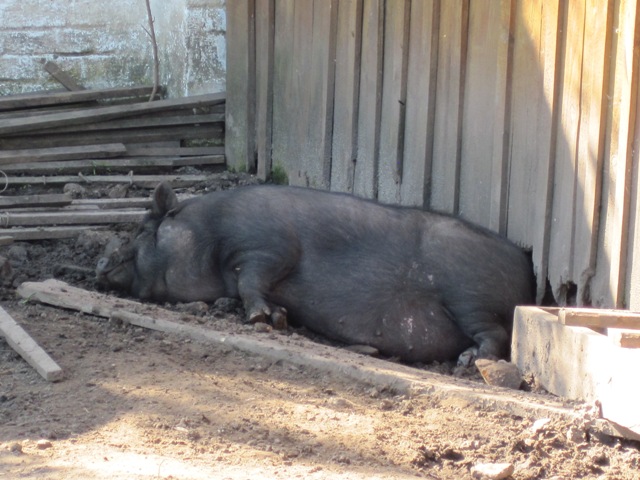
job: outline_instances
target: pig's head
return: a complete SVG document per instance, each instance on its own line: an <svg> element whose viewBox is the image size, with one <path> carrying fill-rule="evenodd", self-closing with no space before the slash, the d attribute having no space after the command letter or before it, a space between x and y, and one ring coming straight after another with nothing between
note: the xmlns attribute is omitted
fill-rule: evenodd
<svg viewBox="0 0 640 480"><path fill-rule="evenodd" d="M170 186L163 182L154 189L151 209L140 225L132 241L123 246L112 247L105 251L105 256L99 259L96 269L97 283L103 287L126 291L139 298L158 298L164 296L166 288L163 284L166 256L157 246L157 232L162 222L178 205L178 201Z"/></svg>

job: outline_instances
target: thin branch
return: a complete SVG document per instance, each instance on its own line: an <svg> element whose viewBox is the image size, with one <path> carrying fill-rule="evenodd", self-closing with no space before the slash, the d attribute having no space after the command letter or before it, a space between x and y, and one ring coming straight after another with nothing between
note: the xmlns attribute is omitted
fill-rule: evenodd
<svg viewBox="0 0 640 480"><path fill-rule="evenodd" d="M146 6L149 25L149 30L144 29L147 34L151 37L153 51L154 63L154 82L152 91L149 100L150 103L154 99L159 87L159 64L158 49L155 32L154 25L154 21L151 10L150 0L145 0Z"/></svg>

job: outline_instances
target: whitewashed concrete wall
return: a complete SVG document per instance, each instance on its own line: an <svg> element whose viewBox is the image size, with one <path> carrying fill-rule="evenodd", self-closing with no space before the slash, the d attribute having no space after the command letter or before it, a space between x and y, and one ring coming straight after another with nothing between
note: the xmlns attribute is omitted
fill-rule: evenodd
<svg viewBox="0 0 640 480"><path fill-rule="evenodd" d="M43 61L52 60L73 75L76 80L88 87L97 88L150 84L153 80L153 65L151 41L144 29L148 27L145 0L112 0L105 2L94 0L0 0L0 95L61 87L43 68ZM161 83L167 86L170 98L208 92L225 90L225 0L151 0L159 49Z"/></svg>

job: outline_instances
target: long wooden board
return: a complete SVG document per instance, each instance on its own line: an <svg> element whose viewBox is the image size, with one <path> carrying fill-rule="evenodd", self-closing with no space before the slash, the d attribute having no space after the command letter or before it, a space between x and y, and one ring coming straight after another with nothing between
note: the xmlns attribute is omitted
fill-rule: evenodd
<svg viewBox="0 0 640 480"><path fill-rule="evenodd" d="M134 184L148 188L153 188L160 183L164 181L169 182L174 188L190 186L196 183L206 181L209 177L205 175L110 175L98 176L100 175L90 175L86 176L69 176L35 177L31 176L17 177L9 177L5 179L6 183L11 186L28 185L32 185L63 184L73 182L104 183L108 184L119 183L127 183Z"/></svg>
<svg viewBox="0 0 640 480"><path fill-rule="evenodd" d="M640 330L640 313L618 310L605 309L575 308L569 309L561 308L558 312L558 317L560 322L566 325L573 326L580 326L602 328L616 328L635 329Z"/></svg>
<svg viewBox="0 0 640 480"><path fill-rule="evenodd" d="M50 114L45 114L36 117L9 119L4 121L0 127L0 135L30 132L45 128L67 125L82 125L88 122L99 122L136 115L153 113L175 108L194 108L225 103L226 93L217 93L200 95L177 99L162 100L151 102L94 108L83 110L79 110Z"/></svg>
<svg viewBox="0 0 640 480"><path fill-rule="evenodd" d="M0 228L4 228L16 226L38 226L69 225L127 223L138 223L144 216L147 212L143 210L126 211L122 210L96 210L96 211L44 212L30 212L8 213L9 212L0 213Z"/></svg>
<svg viewBox="0 0 640 480"><path fill-rule="evenodd" d="M147 97L152 93L153 86L138 86L136 87L120 87L101 89L94 89L42 94L36 93L25 95L0 97L0 111L43 106L86 102L96 100L129 97Z"/></svg>
<svg viewBox="0 0 640 480"><path fill-rule="evenodd" d="M126 147L121 143L112 143L108 144L79 146L69 146L38 149L10 150L0 150L0 165L12 164L22 162L45 162L59 160L69 160L89 158L106 158L119 156L126 153Z"/></svg>
<svg viewBox="0 0 640 480"><path fill-rule="evenodd" d="M52 382L61 380L64 375L63 371L57 364L33 339L3 308L0 307L0 333L11 347L45 379Z"/></svg>

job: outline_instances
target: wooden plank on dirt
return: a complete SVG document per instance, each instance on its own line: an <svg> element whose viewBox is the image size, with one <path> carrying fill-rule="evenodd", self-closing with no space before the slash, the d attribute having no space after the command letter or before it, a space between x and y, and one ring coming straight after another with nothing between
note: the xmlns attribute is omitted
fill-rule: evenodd
<svg viewBox="0 0 640 480"><path fill-rule="evenodd" d="M402 179L406 113L409 40L410 4L408 0L388 0L385 5L384 28L383 78L382 87L382 113L380 121L380 141L378 177L378 199L386 203L400 203L400 183Z"/></svg>
<svg viewBox="0 0 640 480"><path fill-rule="evenodd" d="M106 174L135 172L150 171L155 172L185 166L218 166L222 167L226 164L224 155L206 155L208 156L182 157L162 157L158 158L150 157L115 159L92 159L60 162L30 163L3 165L1 169L5 174L48 175L66 175L82 173L86 175L93 174Z"/></svg>
<svg viewBox="0 0 640 480"><path fill-rule="evenodd" d="M270 176L272 168L272 154L273 103L274 61L275 23L275 0L256 1L255 8L255 60L256 118L256 155L257 159L256 171L258 178L265 180Z"/></svg>
<svg viewBox="0 0 640 480"><path fill-rule="evenodd" d="M72 91L42 94L38 93L18 96L8 96L0 97L0 111L13 110L17 109L55 105L78 103L97 100L133 97L148 97L153 90L153 86L136 86L132 87L121 87Z"/></svg>
<svg viewBox="0 0 640 480"><path fill-rule="evenodd" d="M590 284L596 268L597 245L599 234L600 211L603 169L604 136L609 113L606 104L609 93L609 67L611 44L611 29L614 6L614 1L586 0L585 4L586 8L584 40L585 61L583 62L580 107L578 150L576 160L576 197L574 222L572 276L578 283L577 298L578 305L590 305L592 300Z"/></svg>
<svg viewBox="0 0 640 480"><path fill-rule="evenodd" d="M584 308L561 308L558 312L558 318L561 323L570 326L578 326L600 328L617 328L636 329L640 330L640 313L620 310Z"/></svg>
<svg viewBox="0 0 640 480"><path fill-rule="evenodd" d="M384 26L384 2L380 0L364 0L363 10L360 77L357 128L357 148L355 160L353 186L353 194L367 198L376 198L378 190L377 178L378 174L379 146L382 88L382 77Z"/></svg>
<svg viewBox="0 0 640 480"><path fill-rule="evenodd" d="M435 100L437 72L439 25L439 8L441 2L428 0L419 2L412 2L409 29L409 47L407 82L407 99L403 158L407 160L403 164L400 195L402 204L420 207L427 207L429 203L434 133Z"/></svg>
<svg viewBox="0 0 640 480"><path fill-rule="evenodd" d="M63 371L57 364L33 339L3 308L0 307L0 333L11 347L47 381L53 382L61 380L64 375Z"/></svg>
<svg viewBox="0 0 640 480"><path fill-rule="evenodd" d="M438 62L432 160L430 208L453 214L458 214L460 177L463 106L466 64L467 60L467 44L469 8L469 2L440 2L440 19L438 49Z"/></svg>
<svg viewBox="0 0 640 480"><path fill-rule="evenodd" d="M150 114L170 110L176 108L196 108L204 106L217 105L225 102L226 94L223 92L217 93L200 95L177 99L159 100L159 101L103 107L41 115L36 117L9 119L0 124L0 135L31 132L41 129L59 126L82 125L91 122L102 122L110 120L144 114ZM82 92L69 92L69 94Z"/></svg>
<svg viewBox="0 0 640 480"><path fill-rule="evenodd" d="M19 228L15 227L10 229L4 229L0 232L3 237L9 237L15 241L22 241L54 239L60 239L73 238L88 230L95 231L102 230L106 228L102 226L89 226L85 225L83 226L47 227L25 228Z"/></svg>
<svg viewBox="0 0 640 480"><path fill-rule="evenodd" d="M123 223L138 223L146 214L146 210L135 210L131 211L117 210L92 210L88 211L30 212L20 212L14 213L4 212L0 213L0 228L5 228L17 226L42 226L65 225L80 225L85 224L89 225Z"/></svg>
<svg viewBox="0 0 640 480"><path fill-rule="evenodd" d="M344 0L338 3L337 40L335 79L333 132L332 143L331 180L331 191L352 192L357 143L358 93L360 78L360 63L362 24L362 0Z"/></svg>
<svg viewBox="0 0 640 480"><path fill-rule="evenodd" d="M13 186L28 185L45 185L62 184L74 182L83 183L103 183L107 184L122 183L132 184L147 188L153 188L162 182L169 182L174 188L190 186L200 182L206 181L209 177L205 175L105 175L89 175L85 176L51 176L53 177L40 176L9 177L4 180L9 185Z"/></svg>
<svg viewBox="0 0 640 480"><path fill-rule="evenodd" d="M0 150L0 165L20 163L21 162L45 162L59 160L69 160L89 158L106 158L120 156L126 152L126 147L121 143L112 143L108 144L80 146L69 146L40 149L10 150Z"/></svg>
<svg viewBox="0 0 640 480"><path fill-rule="evenodd" d="M72 203L72 199L67 194L43 194L39 195L30 195L8 196L0 196L0 209L31 207L41 207L45 206L50 207L56 207L68 205Z"/></svg>
<svg viewBox="0 0 640 480"><path fill-rule="evenodd" d="M68 90L73 91L86 90L86 88L78 83L67 73L60 68L56 63L51 61L47 61L44 65L44 69L50 74Z"/></svg>

